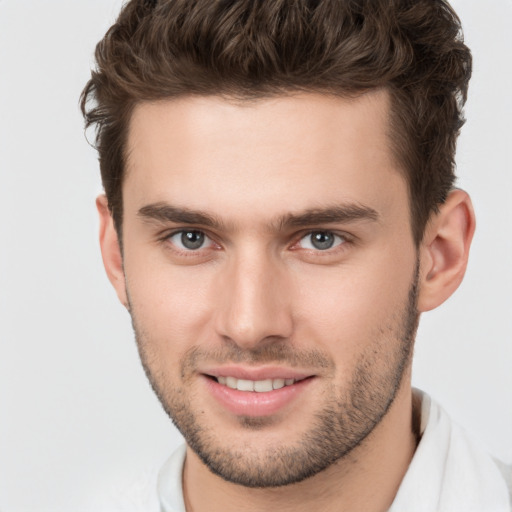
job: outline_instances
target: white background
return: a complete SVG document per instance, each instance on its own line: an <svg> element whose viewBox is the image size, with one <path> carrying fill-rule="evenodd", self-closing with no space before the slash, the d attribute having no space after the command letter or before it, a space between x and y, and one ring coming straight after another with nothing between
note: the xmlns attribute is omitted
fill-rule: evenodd
<svg viewBox="0 0 512 512"><path fill-rule="evenodd" d="M94 46L116 17L121 0L0 0L0 510L4 512L34 511L75 512L89 510L91 497L107 494L112 487L147 468L158 466L181 441L151 392L139 364L128 315L119 304L104 275L99 254L94 197L101 191L96 155L84 139L77 98L88 77ZM512 463L512 162L511 155L512 75L512 0L458 0L453 2L463 21L467 41L474 54L474 74L466 113L468 120L459 143L458 158L459 185L471 192L478 218L478 227L467 277L458 293L437 311L423 316L415 357L415 384L429 391L476 438L491 452Z"/></svg>

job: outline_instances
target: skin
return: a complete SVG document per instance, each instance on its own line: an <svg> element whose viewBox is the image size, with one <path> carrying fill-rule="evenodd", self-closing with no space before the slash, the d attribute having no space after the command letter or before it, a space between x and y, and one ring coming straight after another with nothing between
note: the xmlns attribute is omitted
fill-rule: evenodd
<svg viewBox="0 0 512 512"><path fill-rule="evenodd" d="M105 197L97 199L101 222L100 238L105 267L119 297L131 313L143 363L157 395L189 440L184 475L184 492L188 511L265 510L272 506L284 510L388 510L418 443L413 428L413 399L410 382L410 357L418 315L441 304L458 286L464 274L475 221L468 195L455 190L429 223L419 248L413 243L407 185L393 159L387 135L389 100L385 91L376 91L351 100L312 94L276 97L250 102L236 102L216 97L197 97L143 104L136 108L130 124L127 173L123 185L123 258ZM293 368L311 378L295 399L268 417L234 415L210 396L205 375L215 366L230 364L247 369ZM305 449L306 441L323 413L334 408L331 418L341 418L350 428L338 430L328 451L337 450L336 460L307 478L295 476L296 483L278 487L250 488L247 483L252 467L292 479L293 462ZM205 233L205 243L194 251L182 246L182 230ZM333 247L321 251L311 243L311 231L335 236ZM209 471L197 449L220 454L217 467ZM313 219L304 213L333 210L344 217ZM347 417L363 409L365 418L350 422ZM244 475L246 485L234 483L236 475ZM361 403L354 405L354 395L359 391ZM227 458L229 467L218 466ZM195 219L182 212L195 212Z"/></svg>

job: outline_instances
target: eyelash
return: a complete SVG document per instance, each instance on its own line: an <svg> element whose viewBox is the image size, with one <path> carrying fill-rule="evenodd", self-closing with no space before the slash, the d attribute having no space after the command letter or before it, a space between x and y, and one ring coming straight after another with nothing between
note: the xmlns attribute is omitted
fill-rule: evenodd
<svg viewBox="0 0 512 512"><path fill-rule="evenodd" d="M293 239L295 240L289 247L290 250L297 250L301 249L319 256L326 255L332 255L337 252L346 249L346 245L352 244L354 241L353 237L347 234L324 229L315 229L300 233ZM214 247L214 249L220 249L221 245L216 242L214 237L210 236L205 230L192 228L190 229L176 229L159 237L159 241L172 246L174 251L179 253L187 257L198 257L203 249L207 249L209 247L200 247L196 249L186 249L178 247L171 239L177 235L188 233L196 233L204 235L205 241L209 241ZM311 248L303 248L299 246L300 242L314 234L319 234L330 235L341 240L341 241L332 247L328 248L324 250Z"/></svg>
<svg viewBox="0 0 512 512"><path fill-rule="evenodd" d="M181 255L188 257L197 257L202 249L205 249L205 247L200 247L194 251L194 249L180 248L170 240L177 235L182 235L188 233L196 233L204 235L205 241L209 240L211 245L212 244L216 246L215 248L220 248L220 245L216 243L214 239L210 236L203 230L199 229L190 229L178 229L159 237L159 242L172 246L173 250Z"/></svg>
<svg viewBox="0 0 512 512"><path fill-rule="evenodd" d="M323 250L318 248L306 248L302 247L302 249L307 250L317 253L333 254L331 253L349 241L348 237L344 234L337 233L333 231L318 229L315 230L312 230L302 234L296 243L292 245L292 249L293 248L299 245L302 241L315 234L320 235L328 235L334 237L333 244L337 244L332 247L329 247ZM337 243L336 239L340 239ZM312 241L310 245L313 245Z"/></svg>

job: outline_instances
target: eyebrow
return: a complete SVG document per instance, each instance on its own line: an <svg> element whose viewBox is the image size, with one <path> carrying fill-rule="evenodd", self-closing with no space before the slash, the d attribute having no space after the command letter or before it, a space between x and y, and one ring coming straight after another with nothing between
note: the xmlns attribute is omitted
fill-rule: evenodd
<svg viewBox="0 0 512 512"><path fill-rule="evenodd" d="M195 225L201 225L212 228L221 229L225 227L225 223L220 219L207 213L174 206L163 202L160 202L144 206L138 210L138 215L145 220L153 221L166 222Z"/></svg>
<svg viewBox="0 0 512 512"><path fill-rule="evenodd" d="M347 223L359 221L370 221L374 222L379 219L379 215L377 211L372 208L358 204L346 204L348 205L335 206L324 208L311 209L298 214L287 214L278 220L278 224L281 229L287 227L296 227L335 223Z"/></svg>
<svg viewBox="0 0 512 512"><path fill-rule="evenodd" d="M361 221L369 221L374 222L379 220L379 213L372 208L355 203L349 204L309 209L297 214L289 213L280 217L270 225L271 229L279 231L289 228L311 226L323 224L346 223ZM155 221L163 223L171 222L179 224L198 225L218 230L227 230L227 224L218 217L202 211L191 210L187 208L177 207L164 202L160 202L147 205L139 209L138 216L148 221Z"/></svg>

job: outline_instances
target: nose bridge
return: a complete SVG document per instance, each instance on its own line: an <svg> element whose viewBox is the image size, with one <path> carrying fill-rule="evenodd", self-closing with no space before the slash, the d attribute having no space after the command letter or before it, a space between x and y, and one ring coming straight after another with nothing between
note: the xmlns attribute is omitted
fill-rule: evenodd
<svg viewBox="0 0 512 512"><path fill-rule="evenodd" d="M275 339L287 338L291 335L292 327L292 319L289 302L287 298L287 281L285 269L279 259L263 248L246 247L246 250L241 250L232 256L223 275L222 283L218 283L222 290L218 313L218 331L221 336L229 338L239 346L245 348L253 348L262 343Z"/></svg>

